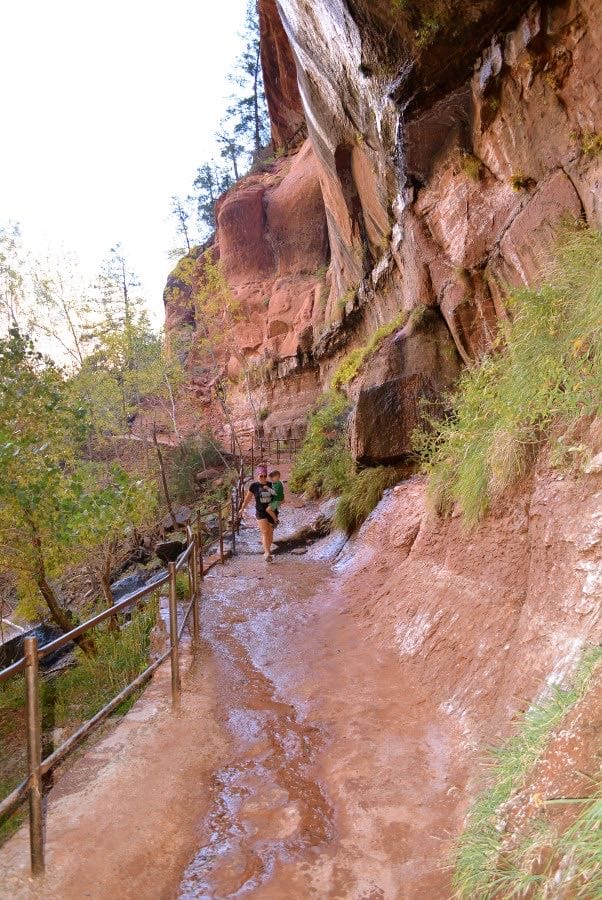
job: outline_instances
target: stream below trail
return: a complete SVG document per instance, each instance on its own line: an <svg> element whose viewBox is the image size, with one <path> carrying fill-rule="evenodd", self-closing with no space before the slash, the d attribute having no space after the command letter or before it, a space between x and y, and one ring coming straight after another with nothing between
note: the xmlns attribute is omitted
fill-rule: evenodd
<svg viewBox="0 0 602 900"><path fill-rule="evenodd" d="M340 578L317 543L304 555L281 554L270 566L262 558L256 530L250 520L241 531L236 559L212 571L204 581L202 609L204 651L212 660L216 715L234 750L224 766L212 772L209 811L200 824L198 849L183 875L178 893L181 899L250 896L265 898L446 898L452 895L445 860L451 836L459 828L458 785L466 778L449 721L403 678L398 655L372 646L341 593ZM286 508L288 530L307 519L308 510Z"/></svg>

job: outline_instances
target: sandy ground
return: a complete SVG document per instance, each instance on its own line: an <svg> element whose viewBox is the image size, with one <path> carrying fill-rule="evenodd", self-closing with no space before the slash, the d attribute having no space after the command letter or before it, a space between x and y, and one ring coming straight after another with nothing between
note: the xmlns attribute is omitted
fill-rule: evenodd
<svg viewBox="0 0 602 900"><path fill-rule="evenodd" d="M0 852L0 897L183 898L254 896L260 898L449 898L451 894L445 863L450 837L460 828L458 800L467 774L457 753L458 741L448 720L426 702L414 703L419 693L402 675L398 658L370 645L350 610L326 554L314 547L305 555L280 554L271 565L263 561L253 521L240 534L238 558L214 569L205 580L202 605L203 647L185 681L181 711L173 715L169 708L169 669L165 666L143 697L117 727L58 778L49 800L47 818L47 877L36 886L27 879L27 838L23 829ZM281 532L303 523L313 511L287 507Z"/></svg>

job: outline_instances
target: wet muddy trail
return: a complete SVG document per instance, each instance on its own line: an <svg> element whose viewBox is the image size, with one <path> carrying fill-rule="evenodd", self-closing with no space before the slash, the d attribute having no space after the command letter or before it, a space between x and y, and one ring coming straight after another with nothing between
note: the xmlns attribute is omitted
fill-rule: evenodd
<svg viewBox="0 0 602 900"><path fill-rule="evenodd" d="M198 850L184 872L178 892L179 898L221 898L243 896L266 898L446 898L452 896L445 864L450 835L459 828L457 800L466 777L449 722L405 682L398 657L371 646L341 594L337 572L312 549L304 556L282 554L270 566L262 559L255 529L250 525L241 532L237 558L209 574L204 583L202 620L205 653L211 661L215 712L233 750L225 764L212 773L208 813L199 824ZM287 515L302 518L303 511L289 509Z"/></svg>

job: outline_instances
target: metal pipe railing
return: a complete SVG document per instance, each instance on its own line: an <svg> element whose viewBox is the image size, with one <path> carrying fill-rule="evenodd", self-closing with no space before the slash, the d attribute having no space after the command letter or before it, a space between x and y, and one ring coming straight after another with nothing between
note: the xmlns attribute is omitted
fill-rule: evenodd
<svg viewBox="0 0 602 900"><path fill-rule="evenodd" d="M42 807L42 778L67 756L113 712L149 679L159 666L170 656L171 663L172 708L176 708L179 702L181 687L179 655L179 644L191 614L193 618L193 648L197 649L199 642L198 602L200 598L200 575L198 569L201 541L200 522L197 532L187 529L188 546L175 563L169 563L167 575L133 593L128 597L48 644L40 648L35 637L27 636L24 640L24 657L0 672L0 683L24 670L27 722L28 777L0 802L0 817L14 812L27 798L29 802L29 820L31 871L34 876L44 872L43 816ZM72 642L76 638L156 592L165 584L169 584L170 648L143 671L47 757L42 759L42 742L39 663L44 657ZM186 566L188 574L188 605L178 628L176 573Z"/></svg>
<svg viewBox="0 0 602 900"><path fill-rule="evenodd" d="M42 779L81 743L113 712L145 683L169 656L171 663L171 681L172 709L178 706L181 690L179 644L192 614L192 647L197 650L200 640L199 604L204 570L201 510L197 510L195 532L187 526L187 547L175 562L169 563L167 574L137 591L46 645L38 647L37 638L29 636L24 639L24 656L0 672L0 684L21 673L25 672L25 685L27 720L28 775L0 804L0 818L13 813L27 798L29 802L30 855L32 875L40 875L44 870ZM169 615L170 629L169 648L79 728L46 758L42 758L42 740L39 662L51 654L73 642L77 638L156 593L165 585L169 585ZM232 553L236 547L236 534L240 526L239 512L246 486L245 463L241 456L237 480L232 489L229 500L215 508L218 518L220 562L224 564L224 509L227 517L229 507ZM177 573L185 567L188 575L188 604L179 626L177 614ZM255 454L254 434L251 438L251 474L254 468ZM279 461L281 446L277 438L276 456ZM264 446L262 441L260 451L263 456Z"/></svg>

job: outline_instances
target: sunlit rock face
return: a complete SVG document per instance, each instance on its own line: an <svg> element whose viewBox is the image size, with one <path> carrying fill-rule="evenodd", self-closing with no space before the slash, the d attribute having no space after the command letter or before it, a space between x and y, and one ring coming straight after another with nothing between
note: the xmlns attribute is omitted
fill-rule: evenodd
<svg viewBox="0 0 602 900"><path fill-rule="evenodd" d="M405 456L422 395L434 398L453 384L460 364L473 365L493 346L512 286L535 283L546 271L562 220L575 219L601 224L602 28L597 0L564 0L551 6L492 0L469 2L361 0L260 0L264 71L275 146L290 149L263 173L247 176L218 203L214 254L218 254L232 289L246 311L247 321L233 329L233 358L224 361L224 371L240 378L240 358L250 365L269 361L269 377L262 380L256 404L266 410L265 431L277 435L301 429L309 407L346 353L365 343L376 327L418 307L429 312L430 326L411 333L411 359L424 358L423 368L403 363L404 355L392 339L386 341L349 388L354 414L353 452L358 459L379 462ZM175 272L166 295L168 327L185 329L194 342L195 322ZM241 428L253 426L245 391L233 388L232 399ZM375 389L393 379L378 414ZM390 437L376 443L367 432L380 429ZM390 379L384 371L390 364L398 367Z"/></svg>

